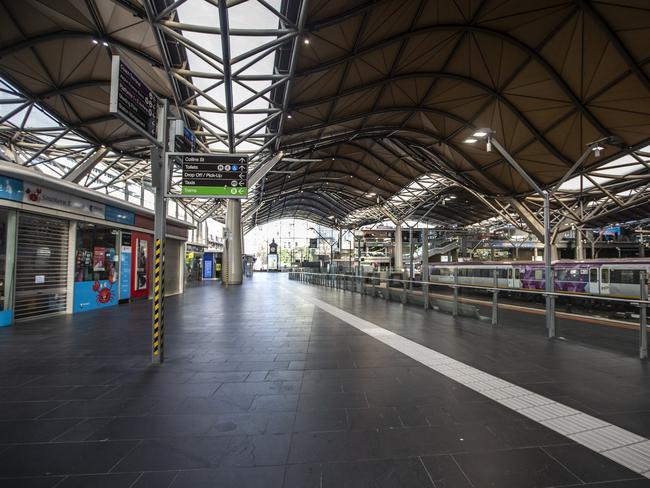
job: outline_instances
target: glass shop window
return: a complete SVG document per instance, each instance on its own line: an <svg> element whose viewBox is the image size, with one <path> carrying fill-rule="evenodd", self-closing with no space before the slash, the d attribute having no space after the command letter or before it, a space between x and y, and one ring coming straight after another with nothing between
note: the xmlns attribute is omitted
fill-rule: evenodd
<svg viewBox="0 0 650 488"><path fill-rule="evenodd" d="M106 280L113 282L117 279L117 272L118 256L116 249L118 231L114 229L99 227L92 224L79 224L77 230L77 238L75 258L75 282Z"/></svg>

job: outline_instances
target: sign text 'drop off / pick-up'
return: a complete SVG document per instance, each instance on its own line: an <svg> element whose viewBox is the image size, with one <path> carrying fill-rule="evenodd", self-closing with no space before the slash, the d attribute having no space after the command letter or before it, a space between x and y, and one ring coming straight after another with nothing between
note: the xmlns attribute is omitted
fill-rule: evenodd
<svg viewBox="0 0 650 488"><path fill-rule="evenodd" d="M248 195L247 177L248 171L248 157L241 155L229 155L196 153L182 156L182 194L208 197L233 198L242 198Z"/></svg>

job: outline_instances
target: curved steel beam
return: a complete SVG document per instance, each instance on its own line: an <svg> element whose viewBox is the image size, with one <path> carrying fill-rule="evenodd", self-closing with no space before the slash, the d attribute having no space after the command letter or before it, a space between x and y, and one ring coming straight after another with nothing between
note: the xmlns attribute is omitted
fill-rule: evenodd
<svg viewBox="0 0 650 488"><path fill-rule="evenodd" d="M445 72L417 72L399 75L388 78L381 79L372 83L349 89L334 96L327 96L293 105L291 110L299 110L302 108L316 106L325 103L333 103L343 97L356 94L374 88L383 86L397 81L408 80L424 77L429 78L438 78L454 80L471 85L485 92L506 106L520 121L544 146L552 154L560 161L570 167L572 162L554 146L550 142L528 119L516 106L501 93L479 81L469 77Z"/></svg>
<svg viewBox="0 0 650 488"><path fill-rule="evenodd" d="M105 87L110 85L110 80L89 80L71 84L52 90L32 95L33 99L36 100L41 101L45 99L65 94L73 91L91 87Z"/></svg>
<svg viewBox="0 0 650 488"><path fill-rule="evenodd" d="M365 130L362 137L367 138L371 138L373 133L378 133L378 136L385 137L389 134L398 131L404 133L412 133L432 138L437 142L444 143L463 158L468 164L492 185L497 188L505 194L509 194L511 190L506 187L500 182L488 175L482 172L482 167L472 160L464 151L454 144L443 140L436 135L422 130L411 128L406 129L395 126L380 126ZM349 131L349 132L338 134L327 139L327 142L305 141L299 143L287 144L283 146L283 150L290 151L295 148L297 152L308 151L318 144L318 149L338 144L343 140L348 140L359 133L355 131ZM429 147L427 149L443 160L445 160L445 156L441 155L436 149ZM411 141L420 144L422 143L418 141ZM402 139L408 140L406 137Z"/></svg>
<svg viewBox="0 0 650 488"><path fill-rule="evenodd" d="M483 34L495 37L516 47L525 53L539 64L558 85L569 99L576 109L580 111L603 136L609 135L609 132L587 108L555 69L538 51L507 33L477 25L459 24L438 24L398 34L362 49L351 55L346 55L329 62L321 64L316 67L298 72L297 77L322 71L359 57L373 51L408 38L428 33L452 31L459 32L469 32Z"/></svg>
<svg viewBox="0 0 650 488"><path fill-rule="evenodd" d="M318 183L324 184L327 183L333 187L339 185L353 188L361 192L366 193L367 189L351 184L353 180L361 181L372 187L378 186L372 181L346 172L338 169L323 169L323 170L311 172L299 175L296 179L292 178L289 182L279 180L277 184L272 181L266 181L266 192L275 190L277 186L283 186L285 191L295 188L301 188L303 184ZM328 174L342 175L345 177L334 181L330 181L325 179L315 180L307 179L313 177L319 177L319 175L330 175ZM389 180L385 180L396 188L396 191L400 191L404 187ZM386 191L387 194L393 195L394 193Z"/></svg>
<svg viewBox="0 0 650 488"><path fill-rule="evenodd" d="M90 32L61 30L37 36L3 47L0 51L0 58L28 48L34 47L39 44L55 40L70 39L103 39L108 43L132 52L155 66L156 68L163 69L162 63L157 59L142 51L135 47L131 46L108 35L101 36L100 34Z"/></svg>
<svg viewBox="0 0 650 488"><path fill-rule="evenodd" d="M650 91L650 77L642 70L621 40L611 27L590 2L583 0L575 0L575 3L591 17L606 35L611 43L630 69L637 77L648 91Z"/></svg>
<svg viewBox="0 0 650 488"><path fill-rule="evenodd" d="M441 116L455 121L467 128L475 129L472 123L452 113L440 109L414 106L398 106L385 108L368 112L360 112L345 117L332 120L329 122L323 122L306 126L298 127L290 131L285 132L283 136L288 136L325 128L330 125L337 125L346 123L357 119L375 115L398 113L414 114L419 112L432 114Z"/></svg>

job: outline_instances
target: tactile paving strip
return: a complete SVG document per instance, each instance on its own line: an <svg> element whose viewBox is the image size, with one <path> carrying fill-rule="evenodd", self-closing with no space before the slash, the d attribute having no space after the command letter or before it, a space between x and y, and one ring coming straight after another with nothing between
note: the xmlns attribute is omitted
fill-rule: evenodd
<svg viewBox="0 0 650 488"><path fill-rule="evenodd" d="M437 372L485 396L610 459L650 479L650 440L550 399L537 394L470 366L401 336L316 298L300 294L302 298L354 327Z"/></svg>

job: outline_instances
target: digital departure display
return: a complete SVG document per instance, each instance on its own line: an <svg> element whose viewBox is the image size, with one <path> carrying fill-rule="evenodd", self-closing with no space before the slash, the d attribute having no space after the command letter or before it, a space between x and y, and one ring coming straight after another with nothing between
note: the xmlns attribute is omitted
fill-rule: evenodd
<svg viewBox="0 0 650 488"><path fill-rule="evenodd" d="M157 140L158 112L159 99L155 92L148 87L118 56L113 56L112 61L111 95L110 102L110 112L114 113L132 127L151 140Z"/></svg>

